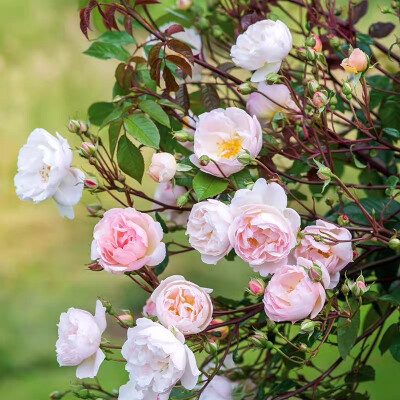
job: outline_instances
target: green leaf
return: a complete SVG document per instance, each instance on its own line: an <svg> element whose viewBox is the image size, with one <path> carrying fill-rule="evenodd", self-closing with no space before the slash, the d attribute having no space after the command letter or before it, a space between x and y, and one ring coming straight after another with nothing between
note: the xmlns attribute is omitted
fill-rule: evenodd
<svg viewBox="0 0 400 400"><path fill-rule="evenodd" d="M101 130L102 129L108 124L113 121L117 119L122 115L123 111L121 108L115 108L110 114L105 117L99 129Z"/></svg>
<svg viewBox="0 0 400 400"><path fill-rule="evenodd" d="M192 390L188 390L182 387L174 387L171 392L170 395L170 399L174 400L177 399L188 399L194 396L197 392L198 391Z"/></svg>
<svg viewBox="0 0 400 400"><path fill-rule="evenodd" d="M390 136L396 139L398 139L400 138L400 134L399 130L398 130L394 128L384 128L383 131L384 132Z"/></svg>
<svg viewBox="0 0 400 400"><path fill-rule="evenodd" d="M361 366L358 370L351 371L351 373L347 374L345 378L345 382L349 385L351 385L355 382L364 382L371 381L375 380L375 371L373 367L371 366L363 365L365 366Z"/></svg>
<svg viewBox="0 0 400 400"><path fill-rule="evenodd" d="M155 124L147 117L143 113L131 115L124 120L124 126L128 133L141 143L147 146L152 147L158 149L159 147L160 137L159 132Z"/></svg>
<svg viewBox="0 0 400 400"><path fill-rule="evenodd" d="M347 323L347 320L341 317L338 322L339 327L342 326L342 327L338 329L337 336L339 353L344 360L354 345L356 340L360 324L360 312L358 311L353 317L350 323ZM351 309L355 309L355 303L353 308L353 305Z"/></svg>
<svg viewBox="0 0 400 400"><path fill-rule="evenodd" d="M379 345L379 349L382 356L389 348L390 348L391 344L396 336L399 334L399 329L398 324L394 323L393 324L389 326L382 337Z"/></svg>
<svg viewBox="0 0 400 400"><path fill-rule="evenodd" d="M129 34L125 31L107 31L97 38L96 41L99 42L107 43L117 45L127 45L136 43L135 39Z"/></svg>
<svg viewBox="0 0 400 400"><path fill-rule="evenodd" d="M109 143L110 153L113 157L119 136L122 125L122 120L116 120L118 121L113 121L109 126Z"/></svg>
<svg viewBox="0 0 400 400"><path fill-rule="evenodd" d="M98 103L94 103L89 107L88 112L89 119L91 123L98 126L102 125L103 122L107 116L111 114L114 110L114 105L113 103L103 102L96 102Z"/></svg>
<svg viewBox="0 0 400 400"><path fill-rule="evenodd" d="M400 287L397 287L397 288L392 291L394 292L381 296L380 299L382 300L391 302L394 305L400 305Z"/></svg>
<svg viewBox="0 0 400 400"><path fill-rule="evenodd" d="M234 185L237 189L242 189L247 187L247 185L253 183L253 180L250 173L249 169L246 168L234 174L230 175L230 177L229 178Z"/></svg>
<svg viewBox="0 0 400 400"><path fill-rule="evenodd" d="M143 100L139 102L139 108L144 112L147 114L156 121L165 126L169 128L170 128L170 123L168 115L165 112L160 105L151 100Z"/></svg>
<svg viewBox="0 0 400 400"><path fill-rule="evenodd" d="M101 59L110 59L114 58L122 61L126 61L130 57L130 53L122 47L111 43L98 42L94 42L87 50L82 53L84 54Z"/></svg>
<svg viewBox="0 0 400 400"><path fill-rule="evenodd" d="M228 187L228 182L222 179L209 174L204 173L199 171L193 180L193 188L196 194L199 201L200 201L206 198L214 196L224 191Z"/></svg>
<svg viewBox="0 0 400 400"><path fill-rule="evenodd" d="M168 233L169 231L167 226L165 222L158 212L155 212L155 218L160 224L164 233Z"/></svg>
<svg viewBox="0 0 400 400"><path fill-rule="evenodd" d="M130 141L126 135L122 135L118 143L117 156L118 164L121 170L125 173L133 178L140 183L142 179L144 171L144 161L143 157L141 153L135 145Z"/></svg>
<svg viewBox="0 0 400 400"><path fill-rule="evenodd" d="M350 147L350 151L353 161L353 162L356 167L361 169L366 168L366 165L365 165L357 159L352 150L353 145L351 146Z"/></svg>
<svg viewBox="0 0 400 400"><path fill-rule="evenodd" d="M396 336L393 340L390 346L390 351L393 357L396 361L400 362L400 333L398 332Z"/></svg>
<svg viewBox="0 0 400 400"><path fill-rule="evenodd" d="M156 275L160 275L165 270L168 265L169 261L168 248L166 245L166 255L164 259L161 263L154 267L154 271Z"/></svg>

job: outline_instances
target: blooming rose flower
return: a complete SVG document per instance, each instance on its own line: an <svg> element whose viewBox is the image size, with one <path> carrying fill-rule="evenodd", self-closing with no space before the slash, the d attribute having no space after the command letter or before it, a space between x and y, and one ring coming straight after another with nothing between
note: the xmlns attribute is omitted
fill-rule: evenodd
<svg viewBox="0 0 400 400"><path fill-rule="evenodd" d="M216 176L228 176L243 169L244 165L236 158L246 150L254 157L258 155L262 146L262 132L260 124L255 116L251 117L243 110L235 107L230 107L226 109L215 109L210 112L203 113L199 117L194 137L194 154L189 158L193 163L204 171ZM211 161L205 166L199 163L200 156L208 156Z"/></svg>
<svg viewBox="0 0 400 400"><path fill-rule="evenodd" d="M169 182L163 182L158 184L154 193L154 199L168 205L177 206L177 200L178 196L182 195L187 192L182 186L174 185L174 186ZM168 220L173 222L178 225L185 225L188 219L189 212L185 211L171 210L166 210L161 212L166 218ZM153 207L156 208L162 207L154 202Z"/></svg>
<svg viewBox="0 0 400 400"><path fill-rule="evenodd" d="M161 225L146 214L138 211L133 208L114 208L105 212L102 219L98 222L94 228L92 245L91 246L91 256L92 260L98 260L98 262L106 271L114 273L121 273L139 269L145 265L154 266L159 264L165 257L166 251L164 242L161 242L163 235Z"/></svg>
<svg viewBox="0 0 400 400"><path fill-rule="evenodd" d="M105 309L99 300L96 301L96 311L94 316L90 313L82 309L69 308L68 311L61 314L58 326L58 339L56 343L57 360L60 366L78 366L76 370L76 376L81 379L95 377L102 362L105 358L104 354L100 349L101 337L106 327Z"/></svg>
<svg viewBox="0 0 400 400"><path fill-rule="evenodd" d="M230 54L234 63L243 68L251 71L256 70L251 77L251 82L259 82L263 81L268 73L279 71L282 61L288 54L292 46L292 36L287 26L279 20L275 21L267 19L268 20L259 21L249 26L245 32L237 37L236 44L232 46Z"/></svg>
<svg viewBox="0 0 400 400"><path fill-rule="evenodd" d="M203 59L202 46L202 42L201 37L197 30L193 28L186 28L185 26L184 31L175 33L170 36L174 38L187 44L191 47L193 56ZM201 80L201 74L203 67L200 65L195 63L192 67L192 78L188 77L185 79L195 82ZM170 22L159 27L159 31L164 32L170 27L178 22ZM147 40L148 44L151 45L155 44L156 38L152 35L148 35ZM172 50L167 47L166 50L167 55L176 55L182 57L182 55Z"/></svg>
<svg viewBox="0 0 400 400"><path fill-rule="evenodd" d="M321 220L317 220L315 225L306 227L302 232L302 238L300 243L293 252L294 258L303 257L313 261L319 261L326 267L331 277L331 285L330 289L335 287L339 280L341 270L353 260L353 254L351 242L352 236L349 230ZM321 237L322 241L317 241L313 235L317 235Z"/></svg>
<svg viewBox="0 0 400 400"><path fill-rule="evenodd" d="M349 57L350 58L346 58L342 61L341 66L348 72L353 73L357 73L365 71L367 69L369 61L368 60L368 56L363 51L358 48L357 48L353 50L353 51Z"/></svg>
<svg viewBox="0 0 400 400"><path fill-rule="evenodd" d="M162 280L159 285L152 293L151 300L156 304L156 314L161 323L166 327L173 326L184 334L195 334L204 330L210 323L212 319L213 307L209 294L213 290L202 288L187 280L183 276L175 275Z"/></svg>
<svg viewBox="0 0 400 400"><path fill-rule="evenodd" d="M265 96L256 92L251 93L248 98L246 105L247 109L252 116L256 116L259 121L264 125L270 122L277 112L287 113L294 112L301 112L292 99L288 88L282 84L269 85L264 82L260 82L258 85L258 91L262 92Z"/></svg>
<svg viewBox="0 0 400 400"><path fill-rule="evenodd" d="M127 329L127 340L122 347L122 356L127 360L126 369L129 373L130 383L127 387L125 386L119 396L119 400L129 400L142 397L134 397L135 391L143 394L145 399L168 399L168 394L176 383L180 380L182 385L188 389L194 389L200 372L197 367L194 355L184 342L184 336L176 330L171 331L161 325L146 318L139 318L135 327Z"/></svg>
<svg viewBox="0 0 400 400"><path fill-rule="evenodd" d="M142 312L144 316L156 316L156 306L154 302L152 300L150 296L146 301L145 305L143 308Z"/></svg>
<svg viewBox="0 0 400 400"><path fill-rule="evenodd" d="M295 322L305 318L311 314L312 319L320 312L324 304L326 296L324 287L329 286L330 279L328 273L323 265L317 261L316 263L322 272L321 282L318 282L309 277L308 270L313 267L313 262L303 258L299 258L296 265L286 265L280 268L272 277L266 289L263 301L266 313L269 319L276 322L287 321Z"/></svg>
<svg viewBox="0 0 400 400"><path fill-rule="evenodd" d="M199 400L232 400L233 398L232 394L233 390L237 385L237 383L230 380L224 376L216 375L207 386L201 394Z"/></svg>
<svg viewBox="0 0 400 400"><path fill-rule="evenodd" d="M190 213L186 233L189 237L189 242L193 248L200 252L202 261L207 264L214 264L231 250L228 234L228 228L232 221L232 217L228 206L221 202L213 199L209 199L205 201L195 204Z"/></svg>
<svg viewBox="0 0 400 400"><path fill-rule="evenodd" d="M148 173L153 180L160 183L170 181L175 175L177 168L177 166L175 158L172 154L164 152L159 153L154 153L152 157L151 163L148 170Z"/></svg>
<svg viewBox="0 0 400 400"><path fill-rule="evenodd" d="M73 206L80 200L82 193L84 176L83 172L76 168L71 168L72 158L72 152L67 141L56 132L56 138L43 129L39 128L31 132L26 143L20 150L18 157L18 172L14 179L17 194L20 199L26 201L33 201L37 203L52 197L55 201L61 216L65 216L71 219L74 218Z"/></svg>
<svg viewBox="0 0 400 400"><path fill-rule="evenodd" d="M237 255L250 264L254 271L259 273L263 276L274 273L287 262L289 254L296 244L296 238L300 223L300 217L295 210L287 208L287 197L282 187L274 182L268 183L262 178L257 180L252 189L241 189L236 192L230 207L234 219L228 230L229 240Z"/></svg>

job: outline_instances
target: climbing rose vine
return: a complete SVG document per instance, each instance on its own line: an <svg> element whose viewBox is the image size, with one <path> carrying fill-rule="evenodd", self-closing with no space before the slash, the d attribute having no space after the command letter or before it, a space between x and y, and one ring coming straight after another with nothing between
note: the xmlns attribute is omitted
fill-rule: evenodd
<svg viewBox="0 0 400 400"><path fill-rule="evenodd" d="M81 145L73 150L63 136L35 128L19 153L15 186L19 199L40 202L53 197L61 215L72 219L83 190L94 196L86 211L97 220L88 243L87 267L93 271L121 275L149 296L143 309L121 310L104 298L97 300L94 313L72 308L61 314L56 347L59 366L75 366L78 380L69 388L51 393L53 400L71 396L82 399L156 400L198 398L202 400L361 399L370 398L360 382L374 380L375 372L369 360L376 348L400 362L399 303L400 215L398 162L400 154L400 84L398 42L394 33L400 5L399 0L374 11L374 22L365 33L357 26L369 9L367 0L338 7L334 1L262 0L179 1L170 9L157 0L126 0L101 2L88 0L80 11L80 28L91 43L85 54L100 59L113 59L116 65L114 85L110 97L88 107L88 121L70 120L67 130L81 138ZM206 277L208 268L228 268L222 259L232 262L241 259L254 277L232 299L214 295L212 279L205 289L191 280L193 264L200 263ZM124 362L127 381L120 387L105 388L96 377L104 363ZM169 266L186 253L200 255L184 265L183 276L169 274ZM126 329L126 339L113 338L106 317ZM80 169L72 167L73 152L87 164ZM106 210L101 201L106 197L114 203Z"/></svg>

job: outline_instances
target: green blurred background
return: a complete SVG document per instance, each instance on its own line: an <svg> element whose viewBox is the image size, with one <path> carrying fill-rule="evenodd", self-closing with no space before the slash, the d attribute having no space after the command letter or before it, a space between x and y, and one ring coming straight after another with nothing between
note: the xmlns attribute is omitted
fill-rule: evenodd
<svg viewBox="0 0 400 400"><path fill-rule="evenodd" d="M59 368L55 356L56 326L60 313L71 307L83 308L93 312L97 296L103 296L120 308L129 308L139 313L147 296L124 276L90 272L84 266L88 263L92 229L96 221L87 217L84 205L94 200L85 195L82 204L75 207L76 217L73 221L60 218L53 202L49 201L36 205L20 201L15 194L12 180L15 173L18 150L25 142L29 133L36 127L42 127L52 133L57 131L69 140L72 147L79 142L67 131L66 124L70 118L86 118L87 106L96 101L110 101L115 62L95 60L82 54L89 44L79 29L77 0L0 0L0 119L2 127L0 138L0 252L2 256L0 267L0 398L17 400L32 399L45 399L52 390L62 390L75 381L75 368ZM231 263L223 261L215 267L202 264L198 255L194 252L189 255L171 259L167 274L181 273L202 286L212 285L218 295L240 297L252 272L249 267L238 261ZM396 372L399 379L399 369L388 354L384 357L374 354L371 364L376 368L377 382L363 385L371 392L373 399L392 399ZM99 378L106 388L117 388L128 379L122 364L105 362L100 370ZM124 331L114 324L110 324L105 336L116 343L122 343ZM329 365L337 358L336 349L324 353L321 365ZM145 184L151 192L153 184L146 179ZM74 162L83 167L80 160L76 157Z"/></svg>

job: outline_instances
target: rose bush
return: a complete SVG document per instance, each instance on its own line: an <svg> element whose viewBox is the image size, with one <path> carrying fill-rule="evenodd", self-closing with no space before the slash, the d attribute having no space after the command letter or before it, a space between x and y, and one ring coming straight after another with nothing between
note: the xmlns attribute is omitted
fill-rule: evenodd
<svg viewBox="0 0 400 400"><path fill-rule="evenodd" d="M89 269L125 275L148 296L143 310L120 310L105 299L97 302L95 315L73 308L60 316L57 358L61 366L77 366L77 378L95 377L102 361L124 363L130 380L118 389L106 389L97 381L81 381L64 392L53 392L52 398L61 399L69 393L83 399L159 400L188 398L253 400L315 399L368 399L362 383L375 377L374 364L369 360L376 346L399 362L399 327L395 317L399 303L400 196L398 99L400 82L394 66L399 60L393 22L375 22L363 33L355 25L366 13L366 0L340 9L334 2L264 1L178 1L175 9L155 14L157 0L99 2L91 0L80 10L80 28L92 40L86 54L102 59L118 59L111 100L94 103L88 109L89 122L73 120L66 126L81 142L75 153L88 163L87 177L72 165L72 149L61 136L54 137L42 129L34 130L20 151L15 186L19 198L38 202L53 197L62 215L73 217L72 206L79 201L83 188L97 200L86 207L91 217L99 219L94 227ZM186 277L201 263L216 264L226 275L226 290L234 273L228 263L241 259L253 269L243 284L243 293L228 299L168 271L177 256L190 253L184 264ZM112 343L104 338L105 312L128 333L124 343ZM398 16L398 0L381 11ZM103 23L105 32L97 36L96 27ZM203 266L205 283L211 267ZM117 208L104 201L106 195ZM207 287L217 287L211 279Z"/></svg>

